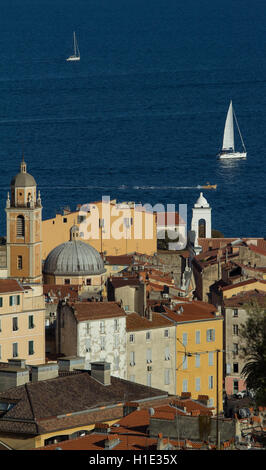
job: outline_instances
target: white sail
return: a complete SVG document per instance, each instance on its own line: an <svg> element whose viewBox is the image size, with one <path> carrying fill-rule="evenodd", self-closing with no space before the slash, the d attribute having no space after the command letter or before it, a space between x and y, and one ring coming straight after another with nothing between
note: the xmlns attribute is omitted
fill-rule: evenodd
<svg viewBox="0 0 266 470"><path fill-rule="evenodd" d="M234 132L233 111L232 102L231 100L229 107L226 119L224 131L223 144L222 149L225 150L233 150L234 152Z"/></svg>
<svg viewBox="0 0 266 470"><path fill-rule="evenodd" d="M80 54L78 46L75 31L73 34L74 50L74 55L71 56L66 59L68 61L76 61L80 60Z"/></svg>

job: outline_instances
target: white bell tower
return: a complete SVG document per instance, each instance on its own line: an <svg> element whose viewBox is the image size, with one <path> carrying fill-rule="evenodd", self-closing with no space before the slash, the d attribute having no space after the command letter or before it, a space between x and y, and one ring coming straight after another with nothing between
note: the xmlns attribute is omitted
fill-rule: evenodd
<svg viewBox="0 0 266 470"><path fill-rule="evenodd" d="M205 225L205 238L211 238L212 234L211 221L211 207L207 201L204 197L202 191L196 203L194 204L194 208L192 208L192 212L191 231L194 231L196 235L194 245L199 246L198 240L199 236L199 229L200 221L204 221Z"/></svg>

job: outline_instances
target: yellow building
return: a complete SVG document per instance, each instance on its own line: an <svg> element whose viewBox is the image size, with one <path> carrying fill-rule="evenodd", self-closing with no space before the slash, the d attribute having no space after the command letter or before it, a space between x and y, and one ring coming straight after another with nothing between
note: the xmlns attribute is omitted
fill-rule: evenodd
<svg viewBox="0 0 266 470"><path fill-rule="evenodd" d="M223 410L223 318L216 310L214 306L204 302L195 301L178 303L174 309L165 308L167 317L176 323L176 378L177 382L176 391L177 396L183 393L190 393L192 399L198 399L205 400L209 407L215 407L215 413L217 410L217 397L219 413Z"/></svg>
<svg viewBox="0 0 266 470"><path fill-rule="evenodd" d="M131 202L127 203L119 203L115 200L104 200L91 203L80 207L80 209L74 212L64 211L63 215L57 214L55 218L45 220L42 222L43 244L43 260L57 246L70 240L70 232L73 225L79 226L79 239L90 244L99 252L109 256L112 255L123 255L135 252L153 254L157 251L156 214L142 206Z"/></svg>
<svg viewBox="0 0 266 470"><path fill-rule="evenodd" d="M8 192L6 204L6 211L7 243L7 277L18 279L22 281L38 283L42 282L42 254L41 250L42 242L41 238L42 220L42 209L40 193L37 198L36 181L27 171L26 164L23 157L20 168L20 172L11 180L11 200Z"/></svg>
<svg viewBox="0 0 266 470"><path fill-rule="evenodd" d="M16 358L22 358L26 360L28 364L37 364L45 362L45 307L42 285L22 286L18 281L10 279L0 279L0 360L6 363L9 359Z"/></svg>

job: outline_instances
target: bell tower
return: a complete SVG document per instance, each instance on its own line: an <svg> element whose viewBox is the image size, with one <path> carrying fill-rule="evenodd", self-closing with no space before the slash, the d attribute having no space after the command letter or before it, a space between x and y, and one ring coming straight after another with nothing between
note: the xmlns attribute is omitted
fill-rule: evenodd
<svg viewBox="0 0 266 470"><path fill-rule="evenodd" d="M42 243L41 235L42 219L42 206L41 204L40 191L37 198L37 191L35 179L27 171L27 167L23 156L20 168L20 172L11 180L11 198L9 192L7 196L6 207L7 253L7 259L8 277L31 283L42 283L42 255L41 251Z"/></svg>

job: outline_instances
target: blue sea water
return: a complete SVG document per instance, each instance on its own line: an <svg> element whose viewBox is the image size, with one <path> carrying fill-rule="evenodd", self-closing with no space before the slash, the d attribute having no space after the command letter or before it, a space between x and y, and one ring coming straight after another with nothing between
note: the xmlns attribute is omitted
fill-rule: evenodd
<svg viewBox="0 0 266 470"><path fill-rule="evenodd" d="M212 207L213 226L227 236L265 236L266 167L265 163L266 117L266 4L263 0L75 0L1 0L0 33L0 230L5 235L5 201L11 179L18 171L23 151L30 172L35 178L41 191L44 218L52 217L65 205L75 210L77 204L101 199L103 194L114 198L152 204L183 204L188 204L188 219L199 192L196 186L208 182L219 185L217 190L203 192ZM220 161L215 157L221 146L225 119L230 99L233 103L248 153L247 161ZM66 57L71 54L74 29L77 35L81 56L80 62L66 62Z"/></svg>

